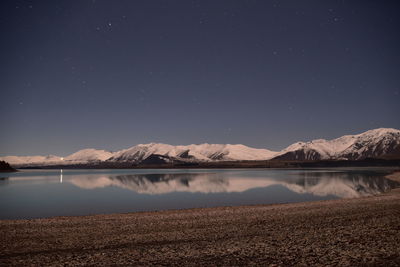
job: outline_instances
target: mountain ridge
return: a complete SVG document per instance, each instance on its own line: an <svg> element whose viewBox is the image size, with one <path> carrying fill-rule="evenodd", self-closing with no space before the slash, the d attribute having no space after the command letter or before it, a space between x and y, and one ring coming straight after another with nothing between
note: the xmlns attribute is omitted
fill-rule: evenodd
<svg viewBox="0 0 400 267"><path fill-rule="evenodd" d="M10 156L0 157L0 160L6 161L13 165L20 166L61 165L68 165L107 162L108 163L133 163L137 164L144 163L148 164L208 162L226 161L230 161L293 160L311 161L322 160L362 160L368 158L376 158L395 155L400 157L400 130L389 128L378 128L354 135L346 135L331 140L317 139L306 142L297 142L280 151L274 151L266 149L249 147L241 144L210 144L206 143L202 144L180 145L175 146L161 143L138 144L129 148L114 152L90 148L80 150L66 157L60 157L52 155L46 156Z"/></svg>

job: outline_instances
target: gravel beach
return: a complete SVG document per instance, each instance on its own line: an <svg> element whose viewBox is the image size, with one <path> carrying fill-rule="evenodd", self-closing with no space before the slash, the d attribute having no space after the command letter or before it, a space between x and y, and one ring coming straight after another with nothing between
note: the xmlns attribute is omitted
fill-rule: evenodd
<svg viewBox="0 0 400 267"><path fill-rule="evenodd" d="M367 265L400 266L400 187L386 193L370 197L288 204L229 207L119 214L25 220L0 220L0 266L95 265L272 265L335 265L350 266ZM400 173L398 172L387 177L400 182Z"/></svg>

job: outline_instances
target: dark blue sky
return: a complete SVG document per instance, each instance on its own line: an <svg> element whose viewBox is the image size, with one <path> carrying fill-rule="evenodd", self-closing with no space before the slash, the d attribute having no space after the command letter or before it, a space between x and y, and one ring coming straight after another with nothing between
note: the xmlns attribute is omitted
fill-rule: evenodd
<svg viewBox="0 0 400 267"><path fill-rule="evenodd" d="M172 144L209 143L237 143L279 150L296 141L320 138L332 138L380 127L400 128L400 28L400 1L319 1L230 1L110 1L5 1L1 0L1 33L0 120L2 127L0 134L0 155L58 154L65 155L87 147L116 150L140 143L161 142Z"/></svg>

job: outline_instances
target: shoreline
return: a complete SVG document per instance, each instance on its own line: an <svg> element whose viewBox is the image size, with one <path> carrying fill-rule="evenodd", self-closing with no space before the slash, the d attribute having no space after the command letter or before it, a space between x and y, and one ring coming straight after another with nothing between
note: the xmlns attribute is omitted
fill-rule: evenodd
<svg viewBox="0 0 400 267"><path fill-rule="evenodd" d="M0 265L31 265L92 264L109 265L113 264L136 265L163 264L182 265L235 265L250 264L263 265L267 264L290 265L325 265L329 264L342 265L400 265L400 249L398 245L400 238L400 187L381 194L359 198L280 204L207 208L83 216L59 217L25 220L0 220L2 231L0 238ZM385 177L400 183L400 171L395 171Z"/></svg>
<svg viewBox="0 0 400 267"><path fill-rule="evenodd" d="M122 162L118 163L106 162L102 162L89 164L85 163L71 164L70 165L66 164L60 165L56 164L50 165L36 165L34 164L30 166L16 165L13 167L24 169L184 169L188 168L195 169L207 169L230 168L234 169L239 168L246 168L251 169L256 168L277 168L281 169L292 168L316 168L339 167L400 167L400 158L368 158L361 160L340 160L336 159L324 160L250 160L228 161L203 162L169 163L158 164L154 163L136 163Z"/></svg>

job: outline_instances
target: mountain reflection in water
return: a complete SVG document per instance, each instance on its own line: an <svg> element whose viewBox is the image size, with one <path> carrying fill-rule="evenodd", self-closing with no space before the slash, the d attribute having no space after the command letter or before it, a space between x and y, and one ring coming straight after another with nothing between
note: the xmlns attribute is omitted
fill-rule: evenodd
<svg viewBox="0 0 400 267"><path fill-rule="evenodd" d="M330 195L342 198L348 198L366 196L381 193L395 187L398 183L375 175L360 174L345 172L304 172L282 178L256 177L236 176L230 177L225 174L219 173L185 173L151 174L113 175L104 175L96 176L86 175L74 176L64 181L84 189L92 189L113 186L130 190L142 194L165 194L175 192L208 193L224 193L243 192L251 189L268 187L275 185L279 185L299 194L303 194L308 193L319 196L326 196Z"/></svg>
<svg viewBox="0 0 400 267"><path fill-rule="evenodd" d="M278 170L274 169L256 170L239 169L235 170L223 169L201 170L51 170L25 170L15 173L4 173L0 182L0 219L22 219L77 215L99 214L211 207L287 203L358 197L381 193L399 185L399 184L383 177L389 173L389 169L358 168L360 169L332 168L330 169L290 169Z"/></svg>

